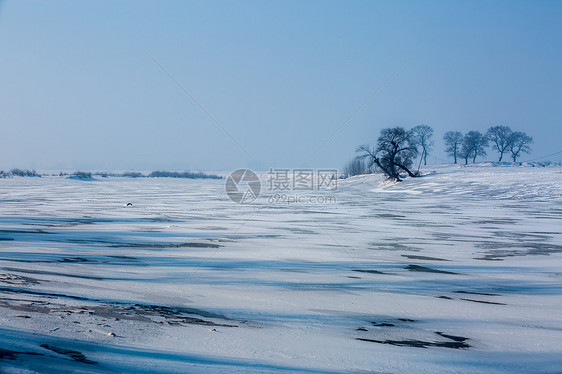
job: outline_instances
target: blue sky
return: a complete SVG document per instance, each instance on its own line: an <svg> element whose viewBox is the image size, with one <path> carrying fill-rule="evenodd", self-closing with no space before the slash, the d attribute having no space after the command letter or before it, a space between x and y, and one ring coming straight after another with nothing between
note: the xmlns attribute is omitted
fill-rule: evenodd
<svg viewBox="0 0 562 374"><path fill-rule="evenodd" d="M226 170L241 167L340 167L353 156L356 146L366 143L374 144L381 128L427 124L435 129L436 148L430 162L446 159L441 138L447 130L485 130L492 125L505 125L527 132L536 139L530 159L562 150L562 1L101 1L4 1L0 6L0 125L2 130L0 168L75 169L181 169ZM402 68L316 154L312 154L402 64ZM236 143L153 61L153 57L236 139ZM497 157L489 150L489 160ZM550 157L557 162L562 156Z"/></svg>

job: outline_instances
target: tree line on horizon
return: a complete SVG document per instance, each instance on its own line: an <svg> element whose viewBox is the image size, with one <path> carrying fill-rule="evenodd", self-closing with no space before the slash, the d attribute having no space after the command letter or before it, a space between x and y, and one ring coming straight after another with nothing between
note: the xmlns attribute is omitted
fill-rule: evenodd
<svg viewBox="0 0 562 374"><path fill-rule="evenodd" d="M374 168L382 171L390 179L401 181L400 175L405 173L412 177L418 176L422 161L427 166L427 157L433 149L434 145L433 136L433 129L427 125L418 125L409 130L402 127L398 127L382 129L375 148L366 144L357 148L358 155L344 167L344 175L349 176L372 172ZM470 131L465 134L458 131L449 131L444 134L443 138L446 153L453 159L453 163L457 164L459 159L468 164L470 160L474 163L479 156L483 157L487 155L486 149L491 145L492 149L499 154L498 162L502 162L505 155L509 155L514 163L524 153L530 153L533 138L522 131L514 131L507 126L492 126L484 133L477 131ZM418 156L420 156L417 170L413 170Z"/></svg>
<svg viewBox="0 0 562 374"><path fill-rule="evenodd" d="M507 126L494 126L489 128L485 134L475 131L470 131L464 135L460 132L456 131L450 131L444 134L443 139L445 143L447 154L452 157L455 164L458 158L464 159L466 165L471 157L474 163L477 156L486 156L486 148L491 144L492 149L496 151L499 155L498 163L502 161L505 154L510 154L512 161L516 162L518 157L525 153L530 153L531 149L530 146L533 142L533 138L521 131L514 131Z"/></svg>
<svg viewBox="0 0 562 374"><path fill-rule="evenodd" d="M107 172L99 172L76 171L72 173L62 172L58 174L52 174L52 176L56 176L65 177L73 179L86 180L92 179L97 176L100 177L118 177L141 178L174 178L197 179L222 179L222 177L218 175L204 173L199 171L195 172L181 171L183 172L171 171L154 171L148 174L144 174L136 171L129 171L121 173ZM0 170L0 178L25 177L41 177L48 174L40 174L33 170L13 169L9 171Z"/></svg>

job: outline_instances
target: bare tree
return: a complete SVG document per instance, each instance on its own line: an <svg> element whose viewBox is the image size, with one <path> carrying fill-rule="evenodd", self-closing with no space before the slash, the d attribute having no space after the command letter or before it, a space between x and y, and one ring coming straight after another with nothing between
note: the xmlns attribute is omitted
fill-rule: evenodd
<svg viewBox="0 0 562 374"><path fill-rule="evenodd" d="M431 139L433 134L433 130L430 126L422 124L414 127L411 131L413 132L414 138L417 143L421 148L422 152L421 158L423 159L424 165L427 165L427 157L429 153L432 149L434 143Z"/></svg>
<svg viewBox="0 0 562 374"><path fill-rule="evenodd" d="M365 165L365 163L364 159L359 157L356 157L350 161L345 165L343 169L343 173L345 177L349 177L357 175L366 174L370 172L369 168Z"/></svg>
<svg viewBox="0 0 562 374"><path fill-rule="evenodd" d="M468 141L466 139L466 135L465 135L462 142L461 147L459 151L459 155L463 160L464 158L464 164L467 165L472 152L472 148Z"/></svg>
<svg viewBox="0 0 562 374"><path fill-rule="evenodd" d="M473 164L478 156L484 156L487 154L485 149L488 145L488 139L481 133L477 131L470 131L464 136L463 143L461 148L462 156L465 160L465 164L468 163L468 160L471 156Z"/></svg>
<svg viewBox="0 0 562 374"><path fill-rule="evenodd" d="M455 165L457 162L457 158L460 154L461 146L463 140L463 136L461 132L455 131L450 131L445 133L443 137L446 147L445 151L447 152L449 156L453 157ZM468 162L468 156L466 161Z"/></svg>
<svg viewBox="0 0 562 374"><path fill-rule="evenodd" d="M529 136L524 132L516 131L511 134L510 145L509 151L510 150L513 161L515 163L517 158L523 153L530 153L531 149L529 145L533 143L533 138Z"/></svg>
<svg viewBox="0 0 562 374"><path fill-rule="evenodd" d="M377 145L376 149L372 149L367 145L360 146L357 150L360 154L358 158L367 158L369 167L375 165L385 173L389 179L393 179L401 182L400 171L404 171L413 178L417 176L409 169L418 153L416 143L412 132L400 127L381 129L381 133L377 141Z"/></svg>
<svg viewBox="0 0 562 374"><path fill-rule="evenodd" d="M487 138L491 141L493 149L499 153L499 162L501 162L504 154L506 152L511 148L512 137L513 131L507 126L493 126L488 129L486 133Z"/></svg>

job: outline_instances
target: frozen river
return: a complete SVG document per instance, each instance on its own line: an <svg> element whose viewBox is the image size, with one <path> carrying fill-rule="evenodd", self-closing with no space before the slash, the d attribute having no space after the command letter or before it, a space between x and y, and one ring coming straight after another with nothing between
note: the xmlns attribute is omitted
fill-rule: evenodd
<svg viewBox="0 0 562 374"><path fill-rule="evenodd" d="M56 177L0 179L0 371L9 373L36 372L324 372L542 372L562 372L562 175L559 168L505 167L442 167L426 170L426 176L394 184L384 182L379 174L339 180L337 189L314 192L328 198L322 203L271 204L265 193L252 204L238 205L229 200L224 191L224 180L195 180L164 178L100 178L91 182Z"/></svg>

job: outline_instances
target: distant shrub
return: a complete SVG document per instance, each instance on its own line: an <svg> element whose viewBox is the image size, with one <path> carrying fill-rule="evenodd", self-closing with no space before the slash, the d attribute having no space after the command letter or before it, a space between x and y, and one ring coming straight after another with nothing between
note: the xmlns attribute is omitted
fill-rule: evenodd
<svg viewBox="0 0 562 374"><path fill-rule="evenodd" d="M75 178L86 179L90 179L92 178L92 174L90 172L76 171L71 176Z"/></svg>
<svg viewBox="0 0 562 374"><path fill-rule="evenodd" d="M28 170L16 169L12 169L10 172L10 174L14 176L27 177L42 177L34 170L30 171Z"/></svg>
<svg viewBox="0 0 562 374"><path fill-rule="evenodd" d="M165 177L176 178L199 179L222 179L222 177L216 175L201 173L203 172L185 172L163 171L154 171L147 176L149 177Z"/></svg>
<svg viewBox="0 0 562 374"><path fill-rule="evenodd" d="M352 176L371 173L370 167L369 169L362 158L354 158L345 165L343 169L343 174L344 178L350 177Z"/></svg>
<svg viewBox="0 0 562 374"><path fill-rule="evenodd" d="M130 172L126 172L122 174L122 177L126 177L135 178L144 177L143 173L131 171Z"/></svg>

